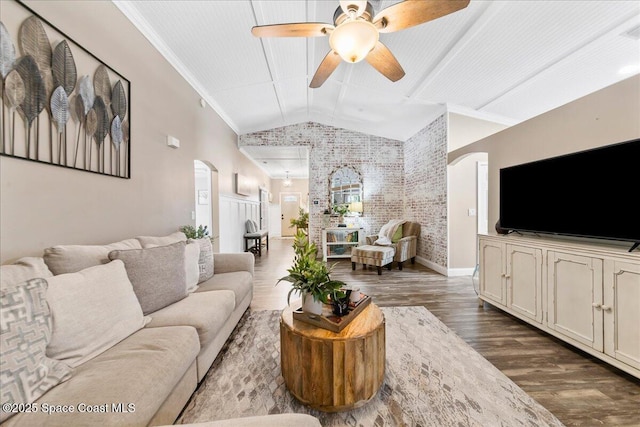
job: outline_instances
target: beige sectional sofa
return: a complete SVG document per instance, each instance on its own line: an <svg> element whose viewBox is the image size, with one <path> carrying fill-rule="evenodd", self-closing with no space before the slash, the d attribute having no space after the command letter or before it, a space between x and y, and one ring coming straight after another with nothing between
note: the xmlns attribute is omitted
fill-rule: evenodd
<svg viewBox="0 0 640 427"><path fill-rule="evenodd" d="M6 426L138 426L172 424L204 376L251 301L253 293L253 255L249 253L213 254L212 277L208 276L202 257L197 259L200 273L198 287L179 299L151 313L144 313L145 298L157 298L164 291L140 293L139 277L154 286L172 261L162 260L157 279L149 280L149 271L134 271L161 253L182 248L184 269L187 282L194 280L193 259L188 261L186 237L180 233L162 238L138 238L101 246L59 246L47 249L43 258L24 258L12 265L2 266L1 276L3 332L3 384L6 390L0 390L1 403L17 402L8 414L5 408L1 418ZM36 301L38 294L50 299L47 304L41 304L40 326L50 323L49 337L45 330L46 355L33 351L29 356L41 365L7 367L8 362L20 364L24 344L11 344L11 328L22 321L18 317L27 316L23 323L33 319L37 310L24 309L25 300ZM26 391L15 380L33 374L40 384L36 390ZM314 418L291 416L302 425L319 425ZM116 277L124 267L129 279ZM21 340L26 334L14 331L14 337ZM64 334L76 330L77 340ZM66 319L77 311L78 320ZM21 298L30 291L35 297ZM256 419L256 423L264 425L265 420ZM40 341L40 349L42 353L45 345ZM85 340L88 350L80 345ZM99 341L95 346L92 337ZM115 282L126 284L115 286Z"/></svg>

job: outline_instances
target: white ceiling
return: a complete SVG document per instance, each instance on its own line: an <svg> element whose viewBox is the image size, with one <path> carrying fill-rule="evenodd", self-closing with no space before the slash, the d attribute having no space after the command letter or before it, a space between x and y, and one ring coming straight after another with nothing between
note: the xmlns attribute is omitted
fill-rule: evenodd
<svg viewBox="0 0 640 427"><path fill-rule="evenodd" d="M406 72L406 77L393 84L364 61L356 64L342 63L322 87L314 89L307 88L317 68L329 49L328 38L254 38L249 30L255 25L310 21L331 22L338 0L310 0L156 1L113 0L120 9L163 54L230 126L239 134L310 121L404 141L414 135L445 109L510 124L523 121L640 72L640 2L605 0L572 1L568 0L498 1L472 0L466 9L425 24L398 32L380 35L380 39L394 54ZM264 167L274 177L281 176L285 158L299 162L299 151L273 153L277 168ZM376 12L398 1L378 0L372 2ZM261 150L255 163L260 164L267 155ZM636 37L625 34L635 29Z"/></svg>

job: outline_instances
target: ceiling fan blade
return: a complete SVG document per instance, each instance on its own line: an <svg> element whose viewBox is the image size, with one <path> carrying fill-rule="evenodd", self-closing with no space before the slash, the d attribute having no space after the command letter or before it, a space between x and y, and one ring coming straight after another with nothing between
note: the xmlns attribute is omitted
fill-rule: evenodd
<svg viewBox="0 0 640 427"><path fill-rule="evenodd" d="M319 66L310 84L309 88L318 88L324 83L337 67L341 61L341 57L332 49L325 57Z"/></svg>
<svg viewBox="0 0 640 427"><path fill-rule="evenodd" d="M470 0L407 0L395 4L382 10L374 17L373 22L382 34L401 30L433 20L465 8L470 2Z"/></svg>
<svg viewBox="0 0 640 427"><path fill-rule="evenodd" d="M385 45L378 41L376 45L366 57L367 62L371 65L378 71L390 80L394 82L402 78L405 74L405 72L397 60L391 52Z"/></svg>
<svg viewBox="0 0 640 427"><path fill-rule="evenodd" d="M259 37L319 37L327 35L329 31L333 30L335 28L333 25L326 23L289 23L285 24L279 24L259 26L254 26L251 31L254 36Z"/></svg>

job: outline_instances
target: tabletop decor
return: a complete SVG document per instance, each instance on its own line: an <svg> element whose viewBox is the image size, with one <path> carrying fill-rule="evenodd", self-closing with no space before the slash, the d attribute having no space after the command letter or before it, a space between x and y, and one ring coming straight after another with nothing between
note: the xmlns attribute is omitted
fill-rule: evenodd
<svg viewBox="0 0 640 427"><path fill-rule="evenodd" d="M2 79L1 92L5 101L0 103L0 155L122 178L130 178L130 82L21 2L3 0L0 27L0 75Z"/></svg>
<svg viewBox="0 0 640 427"><path fill-rule="evenodd" d="M291 288L287 296L287 302L289 305L291 296L295 292L302 296L303 303L302 310L309 313L318 315L322 314L322 304L327 304L331 295L342 297L340 289L347 285L341 281L331 280L330 276L331 268L324 262L317 259L318 248L314 243L310 242L308 237L301 228L299 229L295 237L293 246L295 253L294 263L292 267L287 270L289 274L279 279L276 285L282 281L286 281L291 283Z"/></svg>

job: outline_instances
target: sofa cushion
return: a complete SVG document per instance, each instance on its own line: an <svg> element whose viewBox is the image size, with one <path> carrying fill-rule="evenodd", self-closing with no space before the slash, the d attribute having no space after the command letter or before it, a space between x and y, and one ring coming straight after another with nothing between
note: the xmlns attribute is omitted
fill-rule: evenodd
<svg viewBox="0 0 640 427"><path fill-rule="evenodd" d="M169 326L191 326L196 328L200 341L201 348L205 348L217 335L235 308L235 297L232 291L213 291L211 292L200 292L192 293L186 298L151 314L151 322L145 327L150 328Z"/></svg>
<svg viewBox="0 0 640 427"><path fill-rule="evenodd" d="M246 271L236 271L238 272L220 273L215 275L210 279L200 284L197 293L222 290L229 290L234 292L235 296L235 306L238 306L253 289L253 284L252 275Z"/></svg>
<svg viewBox="0 0 640 427"><path fill-rule="evenodd" d="M113 250L141 249L140 243L135 239L129 239L106 245L60 245L45 249L44 254L44 261L54 275L77 272L89 267L108 263L109 259L108 254Z"/></svg>
<svg viewBox="0 0 640 427"><path fill-rule="evenodd" d="M189 239L188 241L189 243L193 242L197 243L200 247L199 262L198 260L199 268L199 276L198 283L201 283L211 278L214 274L214 266L213 249L211 241L209 238L204 238L202 239Z"/></svg>
<svg viewBox="0 0 640 427"><path fill-rule="evenodd" d="M43 279L37 278L23 283L0 289L0 308L2 313L0 320L0 401L4 404L21 404L33 402L53 387L71 376L71 368L64 363L46 357L46 348L51 336L51 313L46 300L47 282ZM10 417L13 413L0 410L0 422Z"/></svg>
<svg viewBox="0 0 640 427"><path fill-rule="evenodd" d="M38 402L53 405L96 405L98 409L107 405L109 412L60 413L46 414L40 411L36 413L18 414L11 419L10 426L33 426L37 425L58 426L146 426L193 363L199 351L198 337L194 328L177 326L162 328L142 329L95 358L77 367L71 379L59 385L40 398ZM112 409L111 403L117 404L123 403L128 412L117 412Z"/></svg>
<svg viewBox="0 0 640 427"><path fill-rule="evenodd" d="M0 268L0 286L5 287L11 285L16 285L35 278L46 278L54 276L45 263L43 258L37 257L24 257L9 265L2 265Z"/></svg>
<svg viewBox="0 0 640 427"><path fill-rule="evenodd" d="M53 317L53 327L51 340L47 348L47 356L64 361L74 368L98 355L143 327L149 319L145 319L126 272L122 261L114 261L109 264L91 267L76 273L63 274L48 279L49 286L47 298Z"/></svg>
<svg viewBox="0 0 640 427"><path fill-rule="evenodd" d="M187 239L185 233L178 231L166 236L159 237L155 236L140 236L136 237L140 244L142 248L145 248L157 246L164 246L179 242L186 242Z"/></svg>
<svg viewBox="0 0 640 427"><path fill-rule="evenodd" d="M182 299L187 295L186 288L185 265L185 242L178 242L170 245L154 247L145 249L112 251L109 255L109 259L119 259L123 261L134 291L145 315L158 310Z"/></svg>

